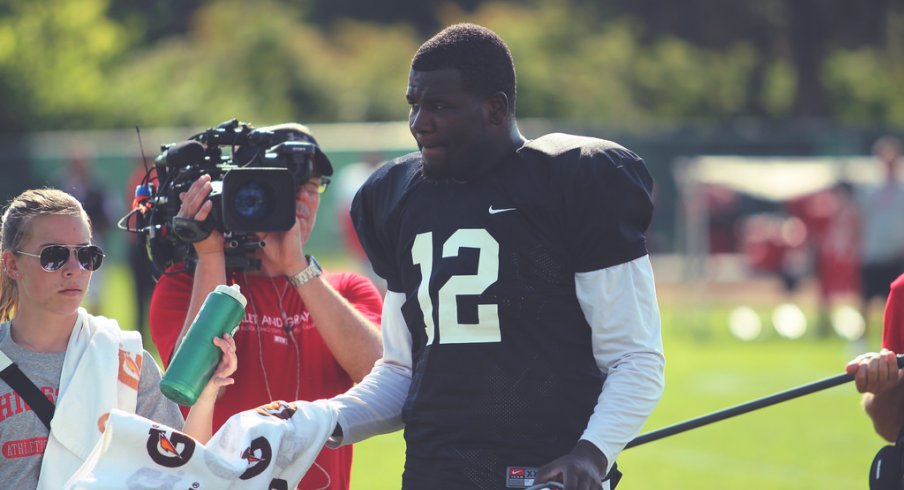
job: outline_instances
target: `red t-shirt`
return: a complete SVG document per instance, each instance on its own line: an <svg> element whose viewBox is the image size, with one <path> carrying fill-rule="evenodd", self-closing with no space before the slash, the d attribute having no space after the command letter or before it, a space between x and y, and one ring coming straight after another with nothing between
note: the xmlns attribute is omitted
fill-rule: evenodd
<svg viewBox="0 0 904 490"><path fill-rule="evenodd" d="M215 432L232 414L266 404L273 400L313 400L332 397L345 391L354 384L326 346L301 298L284 277L273 278L239 273L232 277L248 300L245 316L234 336L237 348L238 368L233 375L236 384L228 386L216 405L213 422ZM166 367L169 363L177 336L182 327L190 303L193 277L186 273L161 276L154 290L150 310L151 336ZM341 295L368 319L379 325L382 306L382 300L377 289L370 280L358 274L324 272L323 277ZM329 489L348 489L352 456L351 445L334 450L324 449L297 488L305 490L323 488L328 482L324 470L329 474ZM283 326L284 322L293 325L294 342Z"/></svg>
<svg viewBox="0 0 904 490"><path fill-rule="evenodd" d="M899 354L904 354L904 273L891 283L890 293L887 299L883 323L882 346Z"/></svg>

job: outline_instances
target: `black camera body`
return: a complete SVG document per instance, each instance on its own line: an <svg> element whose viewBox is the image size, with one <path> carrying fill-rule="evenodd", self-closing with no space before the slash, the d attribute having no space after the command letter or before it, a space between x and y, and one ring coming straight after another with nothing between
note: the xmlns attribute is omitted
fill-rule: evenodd
<svg viewBox="0 0 904 490"><path fill-rule="evenodd" d="M234 119L192 136L188 140L164 146L136 193L132 211L120 223L120 228L141 234L158 277L173 263L184 262L187 269L193 270L196 260L192 243L204 239L214 230L222 232L226 240L226 264L228 270L238 271L259 268L261 264L253 258L253 251L263 246L256 233L288 230L295 224L295 197L299 186L307 182L319 162L322 175L325 167L331 174L332 168L309 134L287 129L254 129L248 124ZM182 203L180 197L202 175L210 175L212 189L209 198L213 203L212 211L204 222L177 216ZM301 134L300 140L292 140L295 134ZM134 215L134 228L129 226ZM152 176L156 172L156 184Z"/></svg>

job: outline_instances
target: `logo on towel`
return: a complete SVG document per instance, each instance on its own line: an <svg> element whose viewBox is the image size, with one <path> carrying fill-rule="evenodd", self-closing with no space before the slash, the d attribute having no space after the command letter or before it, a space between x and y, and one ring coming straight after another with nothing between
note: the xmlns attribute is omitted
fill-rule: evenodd
<svg viewBox="0 0 904 490"><path fill-rule="evenodd" d="M246 470L239 478L242 480L248 480L264 472L270 464L272 456L272 448L268 440L264 437L259 437L251 441L251 445L242 452L242 458L246 460L249 466Z"/></svg>
<svg viewBox="0 0 904 490"><path fill-rule="evenodd" d="M146 445L149 457L156 463L167 468L176 468L185 465L191 458L196 446L195 440L186 435L176 431L172 431L168 433L153 426L149 431L149 435Z"/></svg>
<svg viewBox="0 0 904 490"><path fill-rule="evenodd" d="M98 418L97 423L98 432L103 433L106 427L106 424L109 418L110 414L109 412L105 412Z"/></svg>
<svg viewBox="0 0 904 490"><path fill-rule="evenodd" d="M142 356L140 352L133 356L126 350L120 348L119 353L119 370L118 377L119 381L135 390L138 389L140 375L142 362Z"/></svg>
<svg viewBox="0 0 904 490"><path fill-rule="evenodd" d="M288 483L285 479L274 478L270 483L269 490L288 490Z"/></svg>
<svg viewBox="0 0 904 490"><path fill-rule="evenodd" d="M281 400L277 400L265 405L261 406L256 409L257 412L263 415L276 417L285 420L287 420L293 416L297 409L295 404L286 402Z"/></svg>

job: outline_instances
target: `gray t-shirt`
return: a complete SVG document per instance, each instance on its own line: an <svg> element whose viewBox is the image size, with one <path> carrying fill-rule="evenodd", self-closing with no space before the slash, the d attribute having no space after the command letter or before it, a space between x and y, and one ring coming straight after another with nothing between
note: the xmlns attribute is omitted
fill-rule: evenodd
<svg viewBox="0 0 904 490"><path fill-rule="evenodd" d="M47 428L18 395L5 381L0 380L0 480L2 488L33 489L37 487L41 464L49 433ZM0 348L43 393L51 395L52 401L56 404L59 393L59 385L65 353L37 353L21 347L14 343L10 335L9 322L0 323ZM136 413L144 417L181 430L184 420L176 404L163 396L159 389L161 371L150 354L144 350L138 391Z"/></svg>

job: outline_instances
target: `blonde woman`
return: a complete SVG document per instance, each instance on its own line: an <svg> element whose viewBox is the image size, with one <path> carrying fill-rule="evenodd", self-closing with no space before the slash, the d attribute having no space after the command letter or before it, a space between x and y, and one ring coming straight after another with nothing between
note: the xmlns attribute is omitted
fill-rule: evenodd
<svg viewBox="0 0 904 490"><path fill-rule="evenodd" d="M89 287L90 275L102 265L105 253L92 242L90 220L76 198L59 190L46 188L25 191L10 202L4 212L0 232L0 361L5 374L0 383L0 478L5 488L30 489L59 489L80 466L100 438L108 412L115 407L181 430L203 443L210 439L213 407L218 389L233 382L229 377L236 368L235 345L231 337L212 340L225 353L216 372L185 422L177 406L159 392L161 371L142 345L140 333L122 331L114 320L90 314L80 307ZM29 398L22 393L35 388L54 405L48 406L39 398ZM20 377L10 386L6 374L17 368L26 381ZM41 403L26 403L27 398Z"/></svg>

